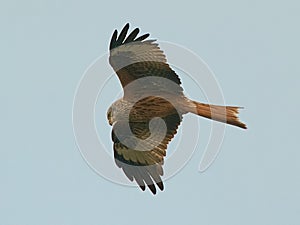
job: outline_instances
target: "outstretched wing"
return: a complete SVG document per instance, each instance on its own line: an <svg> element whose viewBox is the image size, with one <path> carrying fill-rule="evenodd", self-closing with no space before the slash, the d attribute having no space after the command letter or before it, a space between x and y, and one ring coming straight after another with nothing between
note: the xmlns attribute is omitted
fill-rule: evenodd
<svg viewBox="0 0 300 225"><path fill-rule="evenodd" d="M127 23L118 36L117 30L114 31L110 44L110 53L109 62L117 74L124 89L130 83L140 78L151 77L159 77L168 79L178 86L175 91L173 85L172 87L164 85L159 79L147 83L147 88L151 88L151 90L158 91L162 90L169 91L165 89L171 89L172 93L176 92L181 94L182 90L180 86L181 82L178 76L170 67L167 63L166 58L163 52L155 41L157 40L147 40L149 33L138 37L139 29L134 29L128 36L127 33L130 25ZM126 99L129 94L124 90L124 98ZM132 88L129 92L133 92Z"/></svg>
<svg viewBox="0 0 300 225"><path fill-rule="evenodd" d="M154 195L156 191L155 183L162 191L164 187L161 178L163 174L163 170L162 166L164 162L164 157L166 154L166 149L168 144L174 136L181 121L182 117L176 113L162 118L166 124L167 130L165 137L159 142L155 139L150 139L149 122L130 122L129 126L130 126L132 133L135 137L142 140L146 140L146 145L140 145L134 142L133 138L125 129L126 124L119 121L114 124L112 134L112 139L114 143L114 156L116 164L123 170L125 174L132 182L134 179L144 192L146 184ZM125 143L131 143L131 147L124 144ZM117 128L119 132L116 132Z"/></svg>

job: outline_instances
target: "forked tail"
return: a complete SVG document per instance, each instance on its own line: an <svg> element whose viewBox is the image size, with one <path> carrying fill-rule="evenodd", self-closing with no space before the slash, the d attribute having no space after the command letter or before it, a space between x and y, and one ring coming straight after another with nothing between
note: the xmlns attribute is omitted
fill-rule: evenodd
<svg viewBox="0 0 300 225"><path fill-rule="evenodd" d="M223 106L213 105L201 103L194 101L192 101L195 106L196 111L192 111L192 113L214 120L237 126L244 129L247 129L246 124L243 123L239 121L238 115L239 111L238 110L242 107L227 106Z"/></svg>

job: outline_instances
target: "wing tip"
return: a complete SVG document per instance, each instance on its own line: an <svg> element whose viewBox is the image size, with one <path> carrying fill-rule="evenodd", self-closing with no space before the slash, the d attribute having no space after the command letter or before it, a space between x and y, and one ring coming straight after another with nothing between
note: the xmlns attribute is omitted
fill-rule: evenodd
<svg viewBox="0 0 300 225"><path fill-rule="evenodd" d="M156 188L154 184L149 184L147 185L148 187L151 191L153 195L156 195Z"/></svg>
<svg viewBox="0 0 300 225"><path fill-rule="evenodd" d="M144 190L145 192L146 187L143 185L139 185L139 186L143 192Z"/></svg>
<svg viewBox="0 0 300 225"><path fill-rule="evenodd" d="M111 49L109 50L111 50L116 47L116 44L118 33L117 29L115 29L112 36L109 48Z"/></svg>
<svg viewBox="0 0 300 225"><path fill-rule="evenodd" d="M131 23L127 22L122 29L118 37L118 32L116 28L114 31L111 40L109 48L111 50L119 46L132 42L136 42L140 41L140 42L148 38L151 35L148 33L144 34L138 37L137 36L140 30L138 29L140 28L135 28L128 36L127 33L128 31Z"/></svg>
<svg viewBox="0 0 300 225"><path fill-rule="evenodd" d="M164 190L164 186L163 182L159 182L157 183L156 183L160 190L163 191Z"/></svg>

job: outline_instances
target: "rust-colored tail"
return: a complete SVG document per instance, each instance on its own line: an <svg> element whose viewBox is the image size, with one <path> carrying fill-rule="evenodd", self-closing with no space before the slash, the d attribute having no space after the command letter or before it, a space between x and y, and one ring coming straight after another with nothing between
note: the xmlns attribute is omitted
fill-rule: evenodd
<svg viewBox="0 0 300 225"><path fill-rule="evenodd" d="M240 128L247 129L246 124L243 123L239 121L238 115L238 111L241 107L228 106L208 105L210 104L199 103L195 101L192 101L195 106L196 111L192 111L192 113L211 119L229 124L240 127Z"/></svg>

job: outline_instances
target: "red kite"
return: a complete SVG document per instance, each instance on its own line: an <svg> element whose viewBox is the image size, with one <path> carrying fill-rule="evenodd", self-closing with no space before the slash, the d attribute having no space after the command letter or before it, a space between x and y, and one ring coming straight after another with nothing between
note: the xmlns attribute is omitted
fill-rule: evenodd
<svg viewBox="0 0 300 225"><path fill-rule="evenodd" d="M116 73L122 85L124 92L124 96L112 104L107 113L109 124L113 126L112 135L115 163L123 170L125 174L132 182L134 179L144 192L146 184L154 195L156 192L156 185L161 190L165 189L161 178L163 171L162 167L166 153L167 146L176 133L184 114L191 113L204 117L246 129L246 125L238 120L238 109L241 107L212 105L198 102L191 100L184 95L180 79L168 64L165 55L156 42L156 40L148 39L149 34L138 36L139 28L134 29L128 36L129 24L127 23L118 36L117 30L114 31L110 44L110 54L109 61ZM162 119L165 124L164 134L158 132L164 129L153 129L151 134L149 124L152 119L157 117Z"/></svg>

